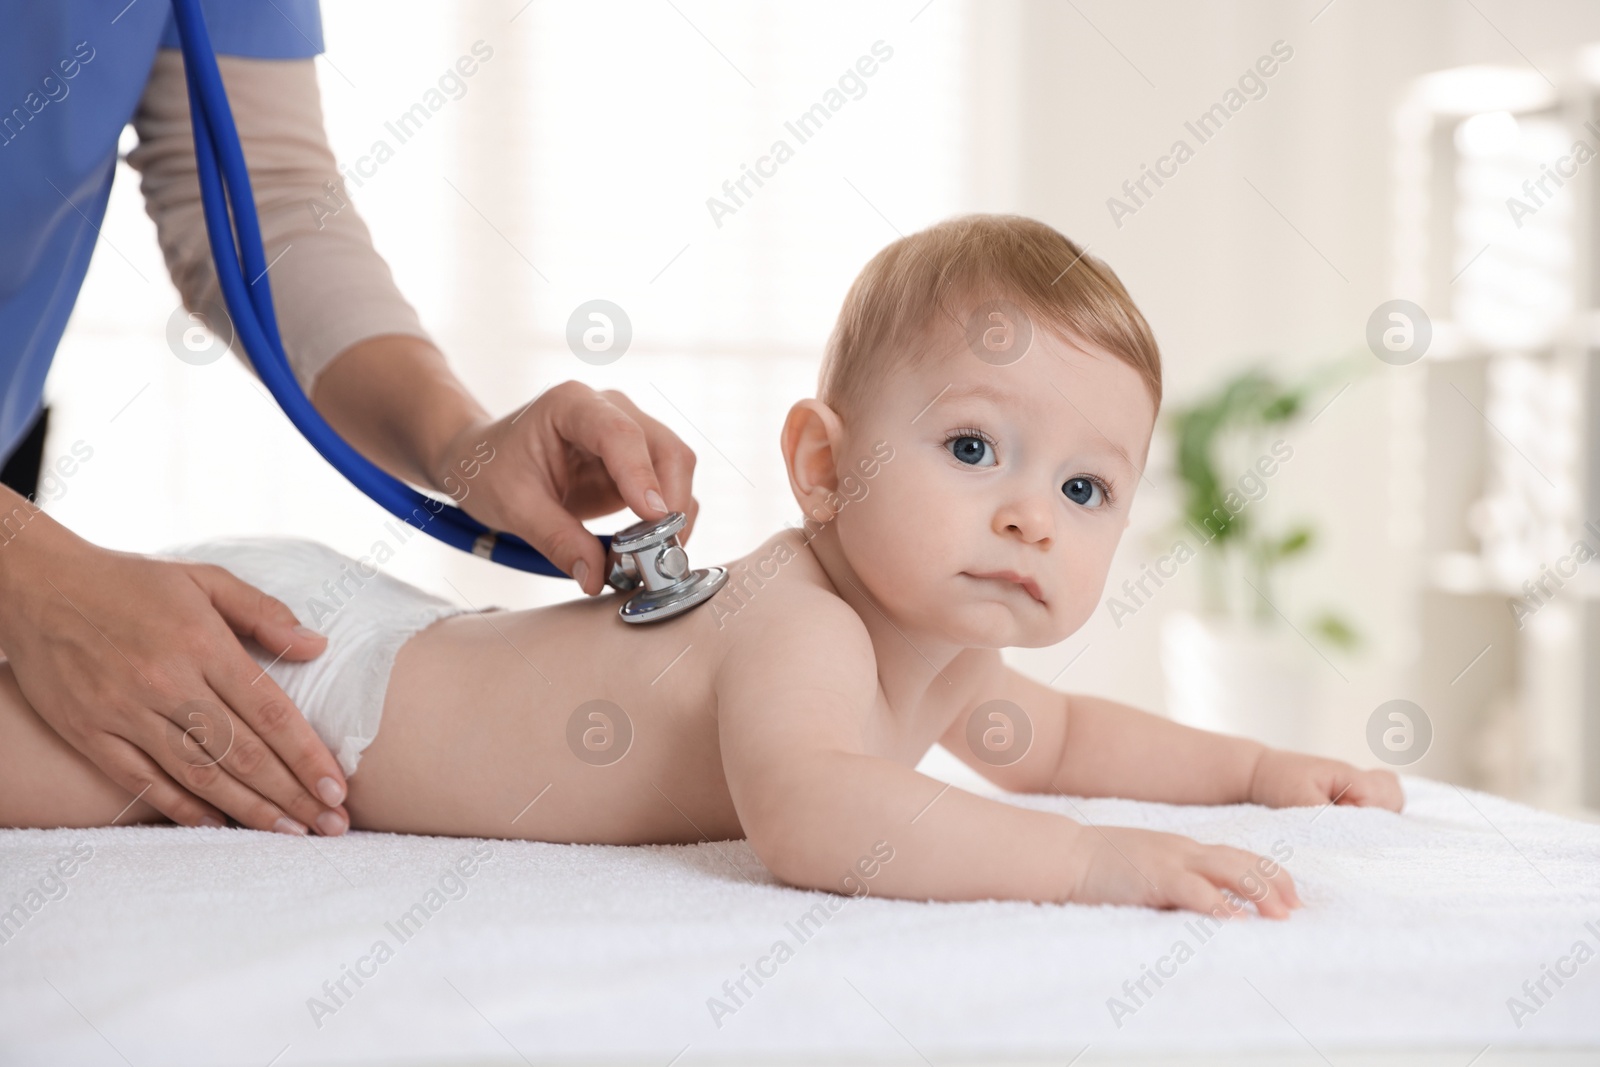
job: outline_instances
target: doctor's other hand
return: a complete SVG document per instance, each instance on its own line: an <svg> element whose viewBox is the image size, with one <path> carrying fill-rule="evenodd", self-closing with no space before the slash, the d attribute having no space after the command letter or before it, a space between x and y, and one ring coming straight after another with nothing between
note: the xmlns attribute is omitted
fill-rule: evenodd
<svg viewBox="0 0 1600 1067"><path fill-rule="evenodd" d="M295 706L243 648L238 635L247 635L286 660L306 660L323 653L327 639L309 630L299 630L288 607L214 565L160 560L98 548L38 512L0 551L0 639L22 693L44 721L121 788L178 824L223 826L222 812L249 828L303 834L310 826L325 834L342 834L350 824L342 803L348 790L340 766ZM21 501L9 490L0 489L3 505Z"/></svg>
<svg viewBox="0 0 1600 1067"><path fill-rule="evenodd" d="M604 589L606 554L602 544L581 522L628 508L644 519L657 519L671 511L684 512L687 522L679 537L686 543L699 507L691 492L696 454L667 427L640 411L621 391L597 391L580 382L570 381L551 387L526 406L498 420L476 420L447 443L433 481L463 510L493 529L519 535L576 580L587 595Z"/></svg>

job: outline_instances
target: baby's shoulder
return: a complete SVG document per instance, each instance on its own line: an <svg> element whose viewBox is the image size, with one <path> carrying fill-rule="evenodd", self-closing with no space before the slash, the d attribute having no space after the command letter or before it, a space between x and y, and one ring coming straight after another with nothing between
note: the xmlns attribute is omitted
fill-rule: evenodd
<svg viewBox="0 0 1600 1067"><path fill-rule="evenodd" d="M834 592L831 583L806 544L804 531L785 527L748 554L725 565L729 575L726 584L705 608L720 630L732 626L741 616L752 620L792 611L802 604L812 611L828 612L828 601L854 613Z"/></svg>
<svg viewBox="0 0 1600 1067"><path fill-rule="evenodd" d="M878 691L876 660L870 633L853 607L840 598L798 531L787 530L774 536L753 552L728 564L729 578L723 589L702 610L702 625L717 628L723 646L715 681L723 721L740 718L740 707L758 712L763 721L771 721L773 710L791 701L810 708L823 690L839 714L869 713Z"/></svg>
<svg viewBox="0 0 1600 1067"><path fill-rule="evenodd" d="M833 655L853 651L871 660L871 638L855 610L836 594L832 584L807 545L803 530L785 528L743 557L727 563L728 578L724 586L702 610L705 623L734 640L729 651L741 645L747 652L780 641L802 641L807 649L827 648Z"/></svg>

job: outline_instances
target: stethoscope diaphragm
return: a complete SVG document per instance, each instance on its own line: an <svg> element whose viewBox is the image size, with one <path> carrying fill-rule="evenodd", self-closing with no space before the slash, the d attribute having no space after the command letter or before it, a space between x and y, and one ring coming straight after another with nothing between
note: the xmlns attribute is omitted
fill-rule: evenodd
<svg viewBox="0 0 1600 1067"><path fill-rule="evenodd" d="M659 519L642 521L613 534L608 555L607 584L618 591L631 594L619 608L619 615L625 622L634 624L662 621L680 614L710 599L727 581L727 571L721 567L691 569L685 552L676 535L686 526L686 516L680 512L672 512Z"/></svg>

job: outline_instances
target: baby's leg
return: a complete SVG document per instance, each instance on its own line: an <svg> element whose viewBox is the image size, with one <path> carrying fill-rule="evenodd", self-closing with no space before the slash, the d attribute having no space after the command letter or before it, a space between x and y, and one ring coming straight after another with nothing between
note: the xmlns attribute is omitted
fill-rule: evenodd
<svg viewBox="0 0 1600 1067"><path fill-rule="evenodd" d="M44 722L21 693L10 664L0 660L0 827L75 828L139 822L164 821L157 811L142 801L131 805L132 796L110 780Z"/></svg>

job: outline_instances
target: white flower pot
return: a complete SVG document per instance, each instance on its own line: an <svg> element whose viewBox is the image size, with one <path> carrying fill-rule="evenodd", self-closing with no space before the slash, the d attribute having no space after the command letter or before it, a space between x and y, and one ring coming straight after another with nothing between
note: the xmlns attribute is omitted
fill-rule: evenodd
<svg viewBox="0 0 1600 1067"><path fill-rule="evenodd" d="M1271 627L1175 611L1163 619L1161 630L1161 657L1169 717L1185 725L1254 739L1276 747L1303 750L1311 746L1315 712L1317 655L1298 634L1282 623Z"/></svg>

